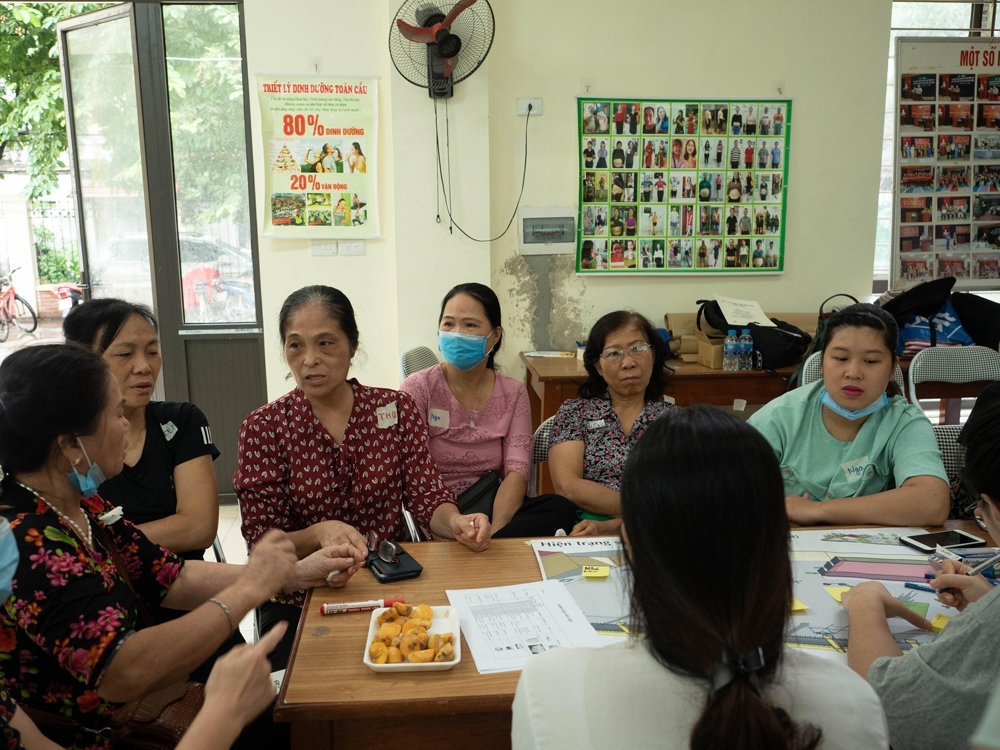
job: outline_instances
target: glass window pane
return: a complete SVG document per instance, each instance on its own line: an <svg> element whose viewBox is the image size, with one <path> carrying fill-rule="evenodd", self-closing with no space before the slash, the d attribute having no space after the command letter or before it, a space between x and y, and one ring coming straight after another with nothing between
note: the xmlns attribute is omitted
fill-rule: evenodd
<svg viewBox="0 0 1000 750"><path fill-rule="evenodd" d="M890 267L890 246L887 244L876 244L875 248L874 265L873 270L876 275L883 275L888 274Z"/></svg>
<svg viewBox="0 0 1000 750"><path fill-rule="evenodd" d="M893 2L891 26L895 29L956 29L969 30L971 23L972 3L934 2Z"/></svg>
<svg viewBox="0 0 1000 750"><path fill-rule="evenodd" d="M185 323L255 322L256 313L250 227L243 88L242 55L239 31L239 10L237 5L165 5L163 13L178 222Z"/></svg>
<svg viewBox="0 0 1000 750"><path fill-rule="evenodd" d="M130 18L123 17L96 25L72 30L67 33L67 42L75 138L84 214L83 218L93 295L97 297L116 297L151 305L153 301L137 108Z"/></svg>

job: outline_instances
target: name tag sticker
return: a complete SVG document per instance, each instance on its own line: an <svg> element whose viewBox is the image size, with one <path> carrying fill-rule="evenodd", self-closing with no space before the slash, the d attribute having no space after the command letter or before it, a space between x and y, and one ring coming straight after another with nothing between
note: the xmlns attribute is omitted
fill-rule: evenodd
<svg viewBox="0 0 1000 750"><path fill-rule="evenodd" d="M165 438L168 442L177 434L178 430L177 426L171 421L169 421L160 425Z"/></svg>
<svg viewBox="0 0 1000 750"><path fill-rule="evenodd" d="M587 565L582 567L582 576L585 578L608 578L610 570L608 566L599 566Z"/></svg>
<svg viewBox="0 0 1000 750"><path fill-rule="evenodd" d="M376 409L377 424L379 428L383 429L398 425L398 418L396 402L393 402L387 405Z"/></svg>
<svg viewBox="0 0 1000 750"><path fill-rule="evenodd" d="M869 456L864 457L856 460L843 463L841 467L844 472L846 479L851 482L860 480L865 474L866 468L869 463Z"/></svg>
<svg viewBox="0 0 1000 750"><path fill-rule="evenodd" d="M443 409L430 409L428 417L428 423L430 427L441 428L449 428L450 424L450 412Z"/></svg>
<svg viewBox="0 0 1000 750"><path fill-rule="evenodd" d="M597 420L591 420L587 422L587 429L596 429L604 427L606 423L604 419L599 419Z"/></svg>

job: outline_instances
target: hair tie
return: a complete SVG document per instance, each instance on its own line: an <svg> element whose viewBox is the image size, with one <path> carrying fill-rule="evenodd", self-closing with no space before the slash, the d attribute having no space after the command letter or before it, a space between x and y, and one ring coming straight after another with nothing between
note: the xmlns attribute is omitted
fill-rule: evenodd
<svg viewBox="0 0 1000 750"><path fill-rule="evenodd" d="M713 695L731 683L737 677L741 677L747 681L756 694L761 695L761 691L756 674L763 669L766 663L762 647L758 647L737 655L724 653L722 661L716 666L710 678L710 691Z"/></svg>

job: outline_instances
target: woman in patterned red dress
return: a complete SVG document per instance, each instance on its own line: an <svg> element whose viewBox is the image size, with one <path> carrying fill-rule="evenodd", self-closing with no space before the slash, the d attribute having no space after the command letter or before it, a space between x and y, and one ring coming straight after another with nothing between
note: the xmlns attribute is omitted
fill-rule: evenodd
<svg viewBox="0 0 1000 750"><path fill-rule="evenodd" d="M321 285L302 288L286 298L279 314L279 330L286 360L298 385L290 393L256 410L245 419L240 432L238 466L233 479L242 514L242 532L250 550L268 529L278 528L288 533L301 557L331 545L349 544L356 565L330 581L340 587L366 560L368 549L363 535L373 532L381 540L404 540L403 505L436 536L456 540L477 552L488 547L492 530L485 514L462 515L429 454L426 428L411 398L402 392L365 386L347 376L360 339L352 305L343 292ZM264 633L278 621L291 621L287 634L272 658L274 669L284 669L305 596L300 592L264 604L258 611L259 630Z"/></svg>

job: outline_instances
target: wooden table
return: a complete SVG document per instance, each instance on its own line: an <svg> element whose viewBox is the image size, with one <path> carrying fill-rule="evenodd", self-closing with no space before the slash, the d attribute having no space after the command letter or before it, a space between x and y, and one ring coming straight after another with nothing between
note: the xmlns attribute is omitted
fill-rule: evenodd
<svg viewBox="0 0 1000 750"><path fill-rule="evenodd" d="M293 750L381 750L403 738L425 738L416 744L442 750L509 748L513 698L520 672L480 675L463 635L461 663L446 672L387 674L374 672L363 665L370 612L322 617L317 611L320 602L405 596L410 604L448 605L445 590L516 584L542 580L532 549L521 540L494 540L487 552L477 554L454 542L425 542L407 546L425 569L419 578L394 584L379 585L366 570L360 571L344 589L315 589L309 595L275 711L276 721L291 722ZM944 528L961 528L994 543L973 521L948 521Z"/></svg>
<svg viewBox="0 0 1000 750"><path fill-rule="evenodd" d="M677 405L708 404L730 407L735 399L745 399L749 405L763 404L786 392L788 378L797 370L798 365L781 368L775 371L757 370L735 372L711 369L696 363L687 363L672 358L668 364L675 369L665 389L665 395L672 397ZM530 357L521 352L521 358L526 367L525 383L528 390L532 411L533 430L537 428L545 419L554 416L563 402L577 396L577 387L588 377L582 362L576 358Z"/></svg>
<svg viewBox="0 0 1000 750"><path fill-rule="evenodd" d="M463 636L461 662L448 672L376 674L363 664L370 612L325 616L318 614L318 604L327 601L362 600L404 596L408 604L448 605L445 589L481 588L542 580L532 549L521 540L494 540L487 552L477 554L454 542L425 542L406 546L425 569L418 579L383 585L362 569L344 589L315 589L308 598L275 711L275 720L292 723L292 746L297 750L382 749L405 738L436 749L477 747L486 750L510 747L511 706L520 672L480 675Z"/></svg>

